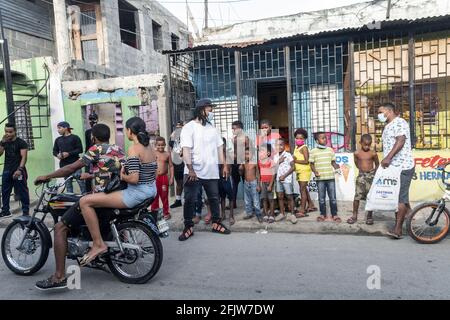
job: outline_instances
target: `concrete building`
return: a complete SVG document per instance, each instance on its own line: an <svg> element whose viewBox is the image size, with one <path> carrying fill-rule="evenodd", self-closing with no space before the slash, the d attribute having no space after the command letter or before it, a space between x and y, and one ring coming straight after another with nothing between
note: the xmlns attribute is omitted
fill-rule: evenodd
<svg viewBox="0 0 450 320"><path fill-rule="evenodd" d="M352 151L357 149L361 134L372 134L375 149L382 152L381 135L384 127L377 119L377 107L384 102L393 102L399 109L399 114L409 122L418 170L413 186L413 199L419 201L442 196L438 184L440 176L432 171L438 162L450 159L450 101L448 97L450 57L450 3L442 0L407 0L394 2L388 9L388 1L371 1L343 7L253 21L207 30L193 48L168 52L170 68L173 119L187 120L192 113L192 101L201 97L210 97L215 103L215 123L224 137L231 138L231 122L240 119L249 134L255 137L261 119L269 119L293 148L293 133L296 128L305 128L310 134L309 147L316 146L311 133L322 131L327 133L330 146L338 153L338 161L344 173L338 184L338 195L340 200L353 200L355 172Z"/></svg>
<svg viewBox="0 0 450 320"><path fill-rule="evenodd" d="M87 117L93 112L99 114L99 121L109 124L120 145L126 146L123 135L125 121L131 116L140 115L148 122L148 131L167 137L170 133L170 115L167 104L166 93L168 67L167 58L161 51L187 48L189 41L189 34L185 25L156 1L150 0L0 0L5 36L8 41L12 71L14 101L17 108L16 121L19 136L27 140L31 147L28 163L30 176L29 183L38 175L53 170L57 163L50 151L53 142L58 135L56 128L58 122L65 120L72 124L84 144L84 132L88 127ZM2 65L0 67L0 122L7 117Z"/></svg>

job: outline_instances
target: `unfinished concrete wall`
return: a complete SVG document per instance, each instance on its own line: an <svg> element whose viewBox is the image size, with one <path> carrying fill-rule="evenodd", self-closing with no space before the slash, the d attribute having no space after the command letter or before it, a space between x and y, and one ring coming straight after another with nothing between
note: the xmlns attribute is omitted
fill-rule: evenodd
<svg viewBox="0 0 450 320"><path fill-rule="evenodd" d="M154 51L153 39L152 22L154 21L162 26L162 40L163 48L159 51L172 49L171 38L171 34L176 35L180 40L179 44L180 48L185 48L188 44L188 35L186 26L168 11L159 4L149 0L137 1L127 1L138 10L137 21L139 32L137 32L140 45L139 49L134 48L126 44L122 43L121 38L119 20L119 0L102 0L101 4L103 28L103 32L105 47L105 68L112 74L116 76L136 75L140 74L157 73L168 74L166 57L160 52Z"/></svg>
<svg viewBox="0 0 450 320"><path fill-rule="evenodd" d="M5 38L8 40L10 59L13 60L25 59L37 57L50 56L54 56L54 42L49 40L26 34L21 32L8 29L4 29L5 34Z"/></svg>

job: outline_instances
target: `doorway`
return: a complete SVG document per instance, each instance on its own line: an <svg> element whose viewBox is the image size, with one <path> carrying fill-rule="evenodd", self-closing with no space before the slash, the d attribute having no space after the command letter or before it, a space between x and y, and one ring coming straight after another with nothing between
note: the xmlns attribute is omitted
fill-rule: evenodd
<svg viewBox="0 0 450 320"><path fill-rule="evenodd" d="M287 143L286 149L290 149L291 134L289 130L289 116L288 111L287 88L287 84L285 80L282 81L258 82L258 115L259 121L266 119L270 120L274 129L279 130L279 134Z"/></svg>
<svg viewBox="0 0 450 320"><path fill-rule="evenodd" d="M98 115L98 123L102 123L107 125L111 131L110 143L115 144L123 149L124 147L124 126L123 121L121 103L98 103L84 106L83 110L84 116L84 124L85 130L90 127L88 117L93 112Z"/></svg>

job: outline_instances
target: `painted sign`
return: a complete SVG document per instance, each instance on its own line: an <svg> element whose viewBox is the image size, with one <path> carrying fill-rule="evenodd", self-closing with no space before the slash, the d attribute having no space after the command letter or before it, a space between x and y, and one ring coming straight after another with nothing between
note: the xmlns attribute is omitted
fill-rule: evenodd
<svg viewBox="0 0 450 320"><path fill-rule="evenodd" d="M429 201L437 199L443 195L442 172L438 171L437 167L442 165L450 161L450 150L423 151L413 150L413 155L415 159L416 167L412 183L410 189L410 201L414 202ZM358 174L358 171L354 163L354 158L352 153L338 153L336 156L336 163L341 167L342 175L336 175L336 196L339 201L353 201L355 193L355 181ZM309 187L312 198L318 200L317 185L313 177ZM380 163L383 158L383 154L379 154ZM450 175L447 180L450 184ZM447 169L449 171L450 165Z"/></svg>

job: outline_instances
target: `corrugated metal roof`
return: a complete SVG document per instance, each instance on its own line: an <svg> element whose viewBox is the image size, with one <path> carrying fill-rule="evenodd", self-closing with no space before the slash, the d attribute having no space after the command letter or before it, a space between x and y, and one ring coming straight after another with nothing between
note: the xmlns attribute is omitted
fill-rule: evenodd
<svg viewBox="0 0 450 320"><path fill-rule="evenodd" d="M440 22L450 22L450 2L445 0L406 0L392 1L390 19L386 19L387 1L378 0L356 4L349 6L281 17L277 17L247 22L219 28L210 29L203 39L197 42L193 48L170 52L180 52L216 48L241 48L261 44L305 38L348 33L349 32L368 32L375 30L421 24Z"/></svg>

